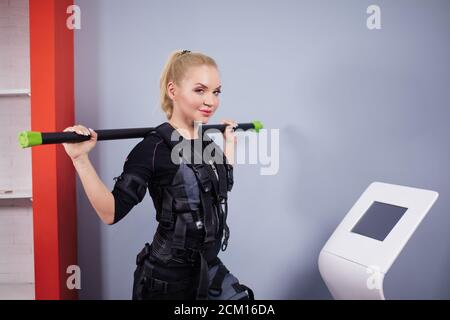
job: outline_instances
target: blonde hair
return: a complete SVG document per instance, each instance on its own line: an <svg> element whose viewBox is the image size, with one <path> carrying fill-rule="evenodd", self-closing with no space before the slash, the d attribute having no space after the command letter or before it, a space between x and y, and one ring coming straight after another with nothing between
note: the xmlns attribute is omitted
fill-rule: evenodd
<svg viewBox="0 0 450 320"><path fill-rule="evenodd" d="M162 110L166 113L167 119L172 118L173 108L173 103L167 93L167 84L171 81L178 85L184 77L190 67L205 65L214 67L218 69L217 65L214 59L208 56L198 52L193 52L186 50L178 50L171 53L165 65L160 78L160 101Z"/></svg>

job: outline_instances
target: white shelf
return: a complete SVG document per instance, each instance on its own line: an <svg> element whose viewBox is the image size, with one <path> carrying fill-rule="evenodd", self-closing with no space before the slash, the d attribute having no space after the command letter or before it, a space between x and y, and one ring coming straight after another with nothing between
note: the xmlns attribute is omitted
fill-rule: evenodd
<svg viewBox="0 0 450 320"><path fill-rule="evenodd" d="M0 190L0 200L3 199L28 199L26 198L31 199L32 197L32 191L30 190L13 190L12 192L4 193Z"/></svg>
<svg viewBox="0 0 450 320"><path fill-rule="evenodd" d="M0 283L0 300L35 300L35 283Z"/></svg>
<svg viewBox="0 0 450 320"><path fill-rule="evenodd" d="M0 89L0 97L4 97L19 96L31 96L30 90L28 89Z"/></svg>

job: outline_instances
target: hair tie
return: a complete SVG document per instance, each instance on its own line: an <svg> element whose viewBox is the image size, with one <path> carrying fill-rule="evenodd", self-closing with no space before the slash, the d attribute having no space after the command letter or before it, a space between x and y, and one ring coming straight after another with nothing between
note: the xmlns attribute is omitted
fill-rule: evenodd
<svg viewBox="0 0 450 320"><path fill-rule="evenodd" d="M192 52L189 50L183 50L181 53L181 55Z"/></svg>

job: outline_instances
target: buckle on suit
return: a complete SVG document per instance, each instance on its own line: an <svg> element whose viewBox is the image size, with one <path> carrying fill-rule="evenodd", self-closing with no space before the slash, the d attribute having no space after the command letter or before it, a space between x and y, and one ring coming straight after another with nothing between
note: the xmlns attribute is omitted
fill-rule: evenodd
<svg viewBox="0 0 450 320"><path fill-rule="evenodd" d="M137 256L136 259L136 265L141 265L144 260L150 255L150 247L149 243L146 243L145 246Z"/></svg>
<svg viewBox="0 0 450 320"><path fill-rule="evenodd" d="M161 280L153 278L151 278L150 281L150 287L151 289L155 289L158 291L162 291L165 295L168 291L168 282L166 281Z"/></svg>

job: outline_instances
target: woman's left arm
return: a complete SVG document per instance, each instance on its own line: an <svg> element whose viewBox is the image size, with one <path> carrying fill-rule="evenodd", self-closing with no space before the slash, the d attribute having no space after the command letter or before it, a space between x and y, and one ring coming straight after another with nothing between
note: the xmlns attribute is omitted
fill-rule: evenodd
<svg viewBox="0 0 450 320"><path fill-rule="evenodd" d="M233 166L234 164L235 152L235 148L237 140L237 138L235 132L233 131L233 127L238 126L236 122L232 120L222 120L221 124L226 124L227 126L224 132L224 140L225 138L224 147L224 153L229 164Z"/></svg>

